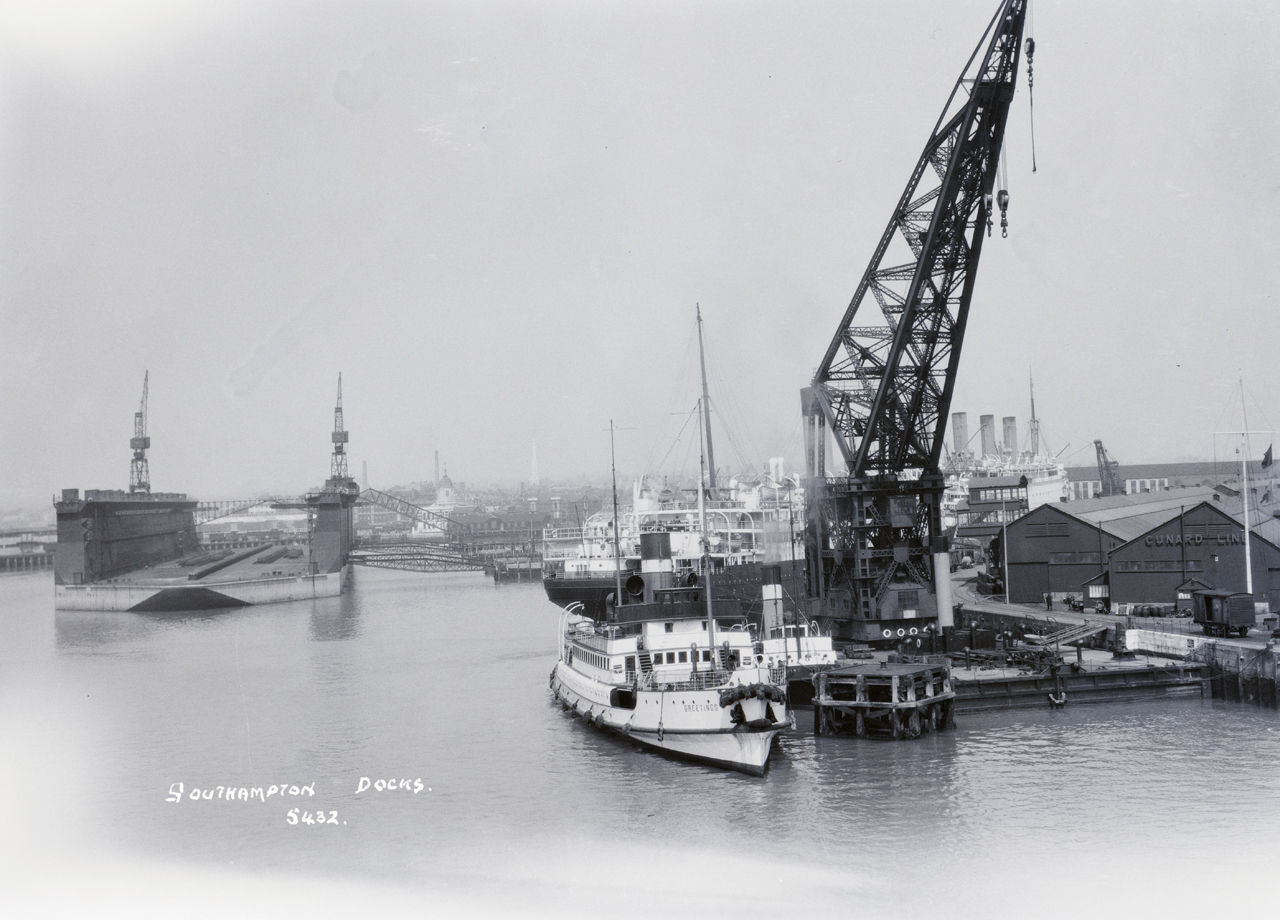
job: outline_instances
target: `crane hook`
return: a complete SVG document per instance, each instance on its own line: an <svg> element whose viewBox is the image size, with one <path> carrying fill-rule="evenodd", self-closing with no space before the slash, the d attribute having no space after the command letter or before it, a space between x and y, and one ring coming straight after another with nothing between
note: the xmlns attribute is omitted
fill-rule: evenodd
<svg viewBox="0 0 1280 920"><path fill-rule="evenodd" d="M1007 190L1001 188L997 195L997 202L1001 212L1001 217L1002 237L1008 238L1008 229L1007 210L1009 202L1009 194Z"/></svg>
<svg viewBox="0 0 1280 920"><path fill-rule="evenodd" d="M987 217L987 229L988 237L992 236L992 229L993 225L992 214L993 196L989 193L984 194L984 206Z"/></svg>

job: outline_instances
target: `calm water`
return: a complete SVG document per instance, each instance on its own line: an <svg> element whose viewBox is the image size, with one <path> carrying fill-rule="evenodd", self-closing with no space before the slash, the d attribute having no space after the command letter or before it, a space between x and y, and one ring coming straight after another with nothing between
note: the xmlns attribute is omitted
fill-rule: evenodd
<svg viewBox="0 0 1280 920"><path fill-rule="evenodd" d="M1210 701L1067 707L1065 711L962 717L959 730L907 744L812 737L805 713L763 780L667 761L583 726L553 705L547 688L558 612L535 586L494 586L481 577L361 570L344 598L191 616L54 612L49 574L0 577L0 815L4 826L0 914L26 917L47 906L57 915L309 916L791 916L804 907L857 916L1112 916L1124 907L1181 916L1280 905L1280 720L1275 712ZM190 801L190 790L309 785L315 796ZM359 790L362 778L421 781L423 789ZM291 809L324 814L327 824L288 823ZM181 803L165 800L182 783Z"/></svg>

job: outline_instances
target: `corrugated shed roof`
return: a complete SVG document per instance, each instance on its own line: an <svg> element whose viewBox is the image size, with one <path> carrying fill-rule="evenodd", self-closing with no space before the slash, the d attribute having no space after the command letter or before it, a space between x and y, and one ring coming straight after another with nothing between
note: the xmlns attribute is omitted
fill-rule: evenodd
<svg viewBox="0 0 1280 920"><path fill-rule="evenodd" d="M1052 504L1053 508L1093 526L1099 527L1106 533L1122 541L1127 542L1178 516L1184 508L1188 509L1207 501L1212 503L1213 489L1205 487L1194 489L1181 489L1158 492L1114 496Z"/></svg>
<svg viewBox="0 0 1280 920"><path fill-rule="evenodd" d="M1093 523L1103 523L1141 515L1170 511L1178 514L1183 507L1189 508L1211 499L1215 491L1211 488L1194 488L1089 499L1063 503L1062 509L1075 516Z"/></svg>
<svg viewBox="0 0 1280 920"><path fill-rule="evenodd" d="M1104 531L1118 537L1126 543L1165 523L1178 517L1180 513L1179 509L1166 510L1168 509L1108 521L1102 524Z"/></svg>

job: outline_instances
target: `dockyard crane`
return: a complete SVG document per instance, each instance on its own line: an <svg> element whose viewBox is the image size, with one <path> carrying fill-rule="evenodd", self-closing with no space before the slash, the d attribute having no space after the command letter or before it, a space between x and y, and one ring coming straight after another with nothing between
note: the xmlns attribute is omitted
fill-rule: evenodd
<svg viewBox="0 0 1280 920"><path fill-rule="evenodd" d="M1109 456L1101 440L1094 440L1097 457L1097 462L1100 479L1101 497L1107 497L1124 493L1119 481L1119 463Z"/></svg>
<svg viewBox="0 0 1280 920"><path fill-rule="evenodd" d="M146 453L150 445L150 439L147 435L147 414L149 371L144 373L144 383L139 410L135 413L134 426L134 435L129 442L132 452L129 493L139 493L150 494L149 468Z"/></svg>
<svg viewBox="0 0 1280 920"><path fill-rule="evenodd" d="M818 600L815 611L840 635L867 640L914 634L937 614L939 625L950 625L949 548L940 522L945 484L939 461L983 239L990 233L994 203L1005 217L1008 190L995 188L1008 110L1014 94L1027 0L1003 0L955 85L809 387L801 391L810 494L806 557L810 596ZM828 479L825 458L828 430L845 464L844 476Z"/></svg>
<svg viewBox="0 0 1280 920"><path fill-rule="evenodd" d="M349 479L345 446L348 441L348 433L344 427L342 400L342 378L339 372L336 405L334 415L334 430L332 434L333 451L331 463L331 471L330 480L344 480Z"/></svg>

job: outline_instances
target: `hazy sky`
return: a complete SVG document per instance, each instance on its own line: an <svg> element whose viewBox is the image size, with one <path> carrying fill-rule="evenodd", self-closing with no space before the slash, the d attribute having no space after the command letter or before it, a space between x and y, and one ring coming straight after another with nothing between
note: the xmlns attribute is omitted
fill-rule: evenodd
<svg viewBox="0 0 1280 920"><path fill-rule="evenodd" d="M326 476L336 374L342 372L353 472L367 459L375 487L430 477L437 448L455 480L526 480L534 439L543 479L608 474L608 419L618 421L619 468L634 473L663 453L697 394L689 359L695 301L702 305L713 363L713 398L736 418L745 461L800 455L799 394L823 353L953 82L996 6L993 0L666 3L73 2L12 0L0 7L0 289L1 505L40 504L61 487L126 488L132 417L149 368L152 488L212 498L304 490ZM952 409L1026 419L1028 369L1050 447L1086 464L1096 437L1124 464L1212 456L1212 431L1239 427L1238 379L1244 377L1251 427L1280 424L1277 323L1270 278L1277 261L1280 7L1276 3L1071 2L1034 5L1037 174L1031 174L1025 67L1008 128L1011 233L984 250ZM740 463L736 451L717 445L721 467Z"/></svg>

